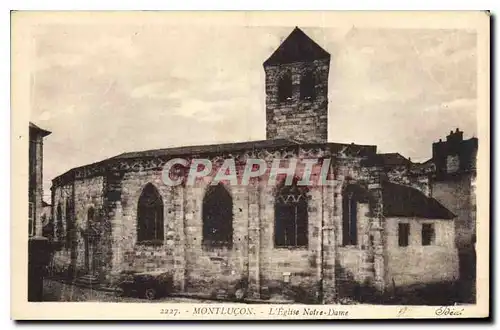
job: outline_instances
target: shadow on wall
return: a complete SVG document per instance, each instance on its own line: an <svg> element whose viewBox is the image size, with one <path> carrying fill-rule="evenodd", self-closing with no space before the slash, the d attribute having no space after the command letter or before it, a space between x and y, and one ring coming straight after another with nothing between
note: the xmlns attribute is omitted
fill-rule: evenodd
<svg viewBox="0 0 500 330"><path fill-rule="evenodd" d="M336 289L339 303L342 304L363 303L370 304L380 304L385 300L385 296L375 287L370 279L360 282L356 280L354 274L342 267L337 261L335 265L336 283Z"/></svg>
<svg viewBox="0 0 500 330"><path fill-rule="evenodd" d="M476 303L476 267L477 263L475 250L474 245L474 241L470 246L462 247L458 248L459 258L459 275L460 290L462 301L469 303Z"/></svg>
<svg viewBox="0 0 500 330"><path fill-rule="evenodd" d="M430 283L417 284L406 286L401 286L389 285L384 293L376 288L370 280L366 280L361 283L355 279L354 274L337 264L336 268L338 300L340 304L347 304L355 302L364 304L405 305L454 305L457 303L471 303L470 286L470 284L463 281L446 281Z"/></svg>
<svg viewBox="0 0 500 330"><path fill-rule="evenodd" d="M319 290L320 284L313 276L300 276L300 274L293 274L289 283L275 280L264 280L265 284L261 289L261 298L264 300L287 300L305 304L315 304L319 303Z"/></svg>
<svg viewBox="0 0 500 330"><path fill-rule="evenodd" d="M274 280L260 279L263 284L260 289L260 299L264 301L285 301L309 304L318 304L319 282L310 277L298 276L293 276L294 279L288 283L282 281ZM249 292L249 285L248 278L245 277L239 278L219 276L216 278L207 279L209 278L190 279L187 284L188 292L192 292L211 299L237 301L246 298L252 298Z"/></svg>
<svg viewBox="0 0 500 330"><path fill-rule="evenodd" d="M418 284L402 287L398 287L392 290L392 294L383 302L385 304L422 305L444 306L453 305L457 303L464 303L468 302L463 300L462 293L463 288L460 282L456 281L442 281L444 282L439 282L424 284Z"/></svg>
<svg viewBox="0 0 500 330"><path fill-rule="evenodd" d="M186 283L187 292L199 295L200 297L219 300L226 300L237 301L245 298L248 290L248 279L245 277L240 277L220 275L216 278L190 278Z"/></svg>

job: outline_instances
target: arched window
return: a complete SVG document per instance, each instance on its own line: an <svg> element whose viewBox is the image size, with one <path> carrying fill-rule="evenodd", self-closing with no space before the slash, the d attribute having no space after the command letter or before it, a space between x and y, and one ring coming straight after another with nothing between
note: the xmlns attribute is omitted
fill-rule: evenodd
<svg viewBox="0 0 500 330"><path fill-rule="evenodd" d="M66 208L65 212L66 216L66 248L71 248L72 244L74 228L73 209L72 203L71 203L70 199L66 199Z"/></svg>
<svg viewBox="0 0 500 330"><path fill-rule="evenodd" d="M92 207L90 207L87 212L87 220L89 223L94 221L94 208Z"/></svg>
<svg viewBox="0 0 500 330"><path fill-rule="evenodd" d="M283 185L279 188L276 195L275 202L275 246L280 247L303 247L308 245L308 210L307 187L298 187L296 181L290 186Z"/></svg>
<svg viewBox="0 0 500 330"><path fill-rule="evenodd" d="M59 241L63 241L64 239L64 228L62 214L62 208L60 204L60 202L57 206L56 211L56 236Z"/></svg>
<svg viewBox="0 0 500 330"><path fill-rule="evenodd" d="M343 246L352 245L357 245L357 210L359 195L355 186L350 184L344 191L342 197L342 212L343 226L342 224L343 232Z"/></svg>
<svg viewBox="0 0 500 330"><path fill-rule="evenodd" d="M313 100L315 97L315 81L313 73L309 71L310 72L306 72L304 76L302 76L300 83L300 96L302 100Z"/></svg>
<svg viewBox="0 0 500 330"><path fill-rule="evenodd" d="M233 204L232 197L223 185L220 183L215 186L209 186L205 194L202 207L203 229L203 244L211 246L232 246L233 226Z"/></svg>
<svg viewBox="0 0 500 330"><path fill-rule="evenodd" d="M51 241L53 240L54 236L54 227L53 218L47 214L45 213L41 215L42 232L42 236L43 236L47 238Z"/></svg>
<svg viewBox="0 0 500 330"><path fill-rule="evenodd" d="M92 207L90 207L87 212L87 224L88 228L93 225L94 219L94 208Z"/></svg>
<svg viewBox="0 0 500 330"><path fill-rule="evenodd" d="M291 75L288 71L279 79L278 86L278 92L279 100L280 102L284 102L292 99L292 79Z"/></svg>
<svg viewBox="0 0 500 330"><path fill-rule="evenodd" d="M149 182L144 188L139 199L138 204L137 216L138 220L137 233L137 242L150 242L163 243L164 237L164 222L163 201L157 189Z"/></svg>

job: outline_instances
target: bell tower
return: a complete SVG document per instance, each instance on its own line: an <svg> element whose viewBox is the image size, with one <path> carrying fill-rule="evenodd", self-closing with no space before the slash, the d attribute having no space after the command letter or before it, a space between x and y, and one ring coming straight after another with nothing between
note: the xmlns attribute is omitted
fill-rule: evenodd
<svg viewBox="0 0 500 330"><path fill-rule="evenodd" d="M311 39L300 29L296 27L271 56L264 62L266 97L266 139L277 139L281 138L297 140L312 143L326 143L328 136L328 80L330 61L330 54Z"/></svg>

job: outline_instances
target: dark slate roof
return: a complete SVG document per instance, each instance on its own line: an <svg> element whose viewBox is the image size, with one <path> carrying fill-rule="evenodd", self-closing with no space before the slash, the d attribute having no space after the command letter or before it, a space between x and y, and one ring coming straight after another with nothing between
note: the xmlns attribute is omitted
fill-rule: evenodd
<svg viewBox="0 0 500 330"><path fill-rule="evenodd" d="M164 156L168 157L186 155L192 155L211 154L237 152L237 151L270 148L280 148L300 146L327 146L331 152L335 153L340 152L344 152L361 157L370 156L376 154L376 146L368 145L347 144L333 143L310 143L292 139L274 139L270 140L261 140L241 142L205 145L175 147L123 153L117 156L107 159L110 160L135 158L142 157L160 157Z"/></svg>
<svg viewBox="0 0 500 330"><path fill-rule="evenodd" d="M274 139L272 140L261 140L233 143L176 147L123 153L113 157L105 159L101 161L73 168L58 176L53 179L54 182L68 178L77 171L81 171L97 167L104 167L117 161L124 160L130 160L138 158L169 158L185 156L194 157L205 156L217 154L228 154L248 150L272 149L293 148L301 146L307 149L327 148L331 154L341 154L348 155L352 157L370 157L376 154L376 146L372 145L343 144L339 143L308 143L293 139Z"/></svg>
<svg viewBox="0 0 500 330"><path fill-rule="evenodd" d="M264 62L264 66L278 64L285 64L289 63L310 61L324 59L330 59L330 54L305 34L303 31L296 27L271 56Z"/></svg>
<svg viewBox="0 0 500 330"><path fill-rule="evenodd" d="M383 164L383 165L388 166L406 166L412 164L412 162L408 159L398 153L382 153L384 154L379 154L380 157Z"/></svg>
<svg viewBox="0 0 500 330"><path fill-rule="evenodd" d="M51 134L51 132L43 129L34 124L35 123L29 122L29 127L30 131L35 131L36 133L40 133L43 135L41 136L46 136L50 134Z"/></svg>
<svg viewBox="0 0 500 330"><path fill-rule="evenodd" d="M435 199L431 197L427 197L424 193L414 188L389 182L384 182L382 185L383 204L384 216L389 217L414 217L432 219L453 219L455 215Z"/></svg>
<svg viewBox="0 0 500 330"><path fill-rule="evenodd" d="M167 148L133 152L126 152L112 158L110 159L124 159L140 157L178 156L183 155L193 155L200 154L219 153L230 152L242 150L266 148L278 147L287 147L301 144L300 142L289 139L276 139L272 140L262 140L234 143L230 143L206 145L187 146Z"/></svg>
<svg viewBox="0 0 500 330"><path fill-rule="evenodd" d="M409 166L413 164L410 159L405 158L405 157L398 153L382 153L374 155L365 161L362 165L369 166L381 166L388 167L405 166Z"/></svg>

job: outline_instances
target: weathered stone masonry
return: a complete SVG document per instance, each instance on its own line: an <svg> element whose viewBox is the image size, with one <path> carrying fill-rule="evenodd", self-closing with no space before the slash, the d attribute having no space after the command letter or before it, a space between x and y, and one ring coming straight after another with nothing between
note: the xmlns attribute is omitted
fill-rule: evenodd
<svg viewBox="0 0 500 330"><path fill-rule="evenodd" d="M266 101L267 139L273 139L280 138L295 139L302 141L307 141L326 142L328 137L327 135L328 119L328 100L327 96L328 90L329 59L315 61L311 63L297 63L265 66L266 80ZM304 72L313 71L316 78L316 85L317 93L314 99L300 102L300 80ZM278 86L280 78L286 73L290 73L292 78L292 95L291 99L284 102L279 102L278 97Z"/></svg>
<svg viewBox="0 0 500 330"><path fill-rule="evenodd" d="M175 290L215 296L234 296L238 289L243 289L249 298L264 299L277 295L304 302L334 302L340 296L357 296L360 288L370 288L382 293L395 283L392 273L401 278L401 263L398 258L389 259L388 246L394 247L395 229L400 221L407 221L450 224L451 213L429 196L429 182L425 166L413 166L400 157L395 159L404 165L392 163L392 156L377 154L375 146L327 143L328 81L330 55L299 29L295 29L264 64L266 76L266 98L267 140L240 143L184 147L125 153L101 162L73 169L53 180L52 201L57 238L63 246L54 259L61 269L70 264L73 275L93 274L103 281L114 282L124 270L140 272L162 270L172 274ZM206 220L203 211L204 199L209 190L210 182L199 178L194 185L167 186L162 179L163 165L172 158L182 158L188 161L199 158L208 159L214 164L213 174L226 159L234 159L239 181L248 158L265 160L269 168L275 159L331 161L328 172L332 185L310 185L300 196L306 204L304 213L300 213L301 221L305 221L300 244L297 233L299 212L295 208L295 242L277 243L276 237L282 233L278 227L290 224L293 220L277 216L277 207L281 192L280 185L268 184L263 178L255 178L247 185L231 185L227 182L219 187L230 200L230 242L219 244L204 240ZM453 275L454 264L446 262L457 252L445 242L439 229L437 235L442 246L411 247L419 255L437 255L436 259L428 261L447 265L446 279ZM142 224L140 200L145 191L152 191L154 210L147 216L154 221L154 239L138 239ZM420 267L413 265L412 276L419 276ZM397 219L387 228L387 218ZM402 193L408 196L407 200L397 200Z"/></svg>
<svg viewBox="0 0 500 330"><path fill-rule="evenodd" d="M318 299L324 294L324 300L333 299L342 281L372 282L382 291L384 287L384 272L382 259L380 224L382 220L380 201L359 205L359 246L343 247L341 234L342 190L347 184L359 184L369 189L376 200L379 188L378 173L373 169L361 167L361 162L373 152L374 148L348 145L300 146L296 144L291 147L257 151L262 155L268 155L266 160L270 166L274 157L318 158L327 157L333 160L331 169L334 179L334 186L324 186L312 187L309 192L308 217L308 246L304 248L276 248L273 243L275 187L263 185L253 181L250 186L227 187L233 199L233 244L231 248L202 246L201 239L202 215L200 206L207 184L200 180L195 186L168 187L161 181L162 165L170 158L156 159L156 163L146 159L118 159L95 165L105 169L106 175L101 177L99 172L86 171L92 175L88 179L77 179L71 184L60 182L61 186L54 189L56 205L70 199L74 189L76 223L85 229L86 212L90 206L104 214L101 238L102 246L98 273L109 280L123 271L165 270L173 273L176 289L205 293L224 288L228 289L243 279L248 279L249 296L259 297L262 288L273 292L300 288L309 295L311 300ZM164 204L165 238L163 244L150 246L137 243L137 203L142 190L147 183L152 183L159 191ZM85 248L82 235L77 233L78 248L73 252L77 270L85 272ZM254 155L255 151L243 151L238 154L217 155L218 158L233 157L240 160ZM211 155L198 155L204 158ZM74 179L73 175L65 179Z"/></svg>

